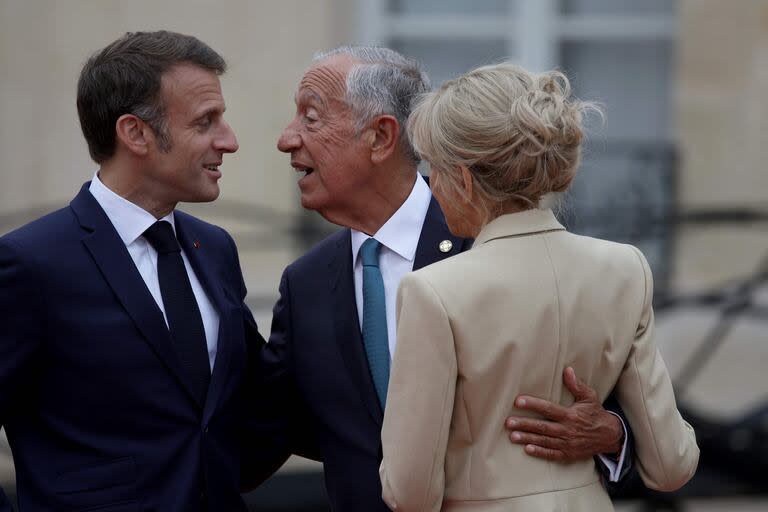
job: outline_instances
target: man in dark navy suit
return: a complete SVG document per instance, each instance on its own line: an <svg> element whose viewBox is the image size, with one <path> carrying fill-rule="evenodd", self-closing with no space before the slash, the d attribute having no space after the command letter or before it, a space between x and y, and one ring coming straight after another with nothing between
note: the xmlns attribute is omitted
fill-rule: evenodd
<svg viewBox="0 0 768 512"><path fill-rule="evenodd" d="M403 274L470 248L471 241L452 236L427 184L417 173L418 157L407 136L405 124L415 97L429 89L428 81L418 64L386 48L341 48L318 56L301 80L296 97L296 115L279 138L278 149L291 155L291 165L300 176L301 206L318 212L327 220L344 227L286 268L281 280L279 301L275 306L270 341L263 350L262 361L276 410L283 404L282 418L275 421L274 451L296 452L322 461L332 509L338 512L385 511L378 471L381 460L380 433L384 410L389 356L396 348L395 295ZM511 436L514 442L525 442L531 455L565 460L621 451L622 423L593 400L583 399L553 421L519 422ZM366 305L371 287L367 287L361 248L373 244L378 256L375 275L384 288L375 313ZM551 404L528 400L540 412L565 412ZM582 397L586 390L573 380L566 383ZM608 477L619 473L614 466Z"/></svg>
<svg viewBox="0 0 768 512"><path fill-rule="evenodd" d="M99 169L68 206L0 238L0 425L5 427L15 462L20 512L77 510L182 512L246 510L240 496L240 430L247 342L264 343L243 300L246 292L233 239L222 229L175 210L178 202L207 202L218 198L223 155L238 150L237 138L223 116L225 108L219 80L226 66L221 56L194 37L164 31L127 34L88 59L79 79L77 104L83 133ZM11 509L0 490L0 510Z"/></svg>

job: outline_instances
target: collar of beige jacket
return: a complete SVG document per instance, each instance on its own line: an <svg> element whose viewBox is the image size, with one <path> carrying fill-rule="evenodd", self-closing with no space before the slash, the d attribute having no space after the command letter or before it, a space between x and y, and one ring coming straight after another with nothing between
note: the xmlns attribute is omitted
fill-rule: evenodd
<svg viewBox="0 0 768 512"><path fill-rule="evenodd" d="M485 226L478 235L474 244L475 247L495 239L516 236L552 231L565 230L565 228L559 223L551 209L531 209L525 211L502 215L494 219Z"/></svg>

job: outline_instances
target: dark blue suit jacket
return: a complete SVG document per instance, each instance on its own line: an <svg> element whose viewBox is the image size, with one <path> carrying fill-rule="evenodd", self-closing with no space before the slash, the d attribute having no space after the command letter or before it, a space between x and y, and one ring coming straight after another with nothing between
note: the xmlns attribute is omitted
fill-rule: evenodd
<svg viewBox="0 0 768 512"><path fill-rule="evenodd" d="M206 402L198 404L176 356L163 317L111 222L88 190L87 183L70 205L0 238L0 423L6 430L16 466L18 503L21 512L69 510L187 512L206 510L227 511L246 510L239 493L239 435L246 364L246 339L260 340L253 318L243 302L246 292L234 243L226 231L178 211L174 214L179 242L220 316L217 355Z"/></svg>
<svg viewBox="0 0 768 512"><path fill-rule="evenodd" d="M286 440L289 427L276 421L273 439L282 438L289 446L272 443L274 451L281 448L323 461L327 491L334 511L353 512L389 511L382 500L378 470L381 459L380 433L383 415L370 374L363 346L355 300L350 229L344 229L327 238L308 253L286 268L280 284L280 298L274 309L270 341L262 351L266 377L274 399L273 407L282 409L283 414L291 418L296 437ZM417 269L462 251L470 247L470 241L455 237L449 232L437 202L432 198L417 249L413 267ZM452 250L444 254L438 247L442 240L452 240Z"/></svg>
<svg viewBox="0 0 768 512"><path fill-rule="evenodd" d="M323 462L327 492L334 512L389 512L381 497L381 486L378 472L381 461L381 432L383 413L377 397L364 351L355 298L350 229L344 229L327 238L284 270L280 285L280 297L274 309L270 340L261 353L262 376L267 381L261 385L262 397L267 389L272 402L262 400L258 406L261 411L273 411L273 422L267 423L262 416L261 427L269 425L272 430L259 437L270 440L270 446L261 448L261 453L271 452L269 458L274 459L281 454L284 459L292 452ZM417 247L414 270L471 248L472 240L455 237L450 233L438 203L432 198ZM439 251L439 243L451 239L452 249L446 253ZM616 404L612 409L621 413Z"/></svg>

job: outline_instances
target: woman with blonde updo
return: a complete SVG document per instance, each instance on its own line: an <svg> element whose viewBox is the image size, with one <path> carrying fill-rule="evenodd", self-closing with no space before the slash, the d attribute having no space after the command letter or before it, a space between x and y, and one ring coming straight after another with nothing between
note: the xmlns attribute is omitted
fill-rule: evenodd
<svg viewBox="0 0 768 512"><path fill-rule="evenodd" d="M644 256L634 247L568 233L549 209L538 209L544 195L568 189L578 166L583 136L582 115L594 106L571 99L568 79L559 72L534 74L507 63L475 69L420 99L407 125L415 147L431 167L430 184L454 235L476 238L473 249L407 275L401 282L398 298L398 342L391 373L383 430L382 486L385 502L396 511L613 511L592 459L566 464L526 456L522 446L509 444L503 422L513 411L513 401L521 391L568 407L575 400L562 383L563 370L570 365L603 400L614 389L636 439L637 467L647 487L669 491L684 485L695 472L699 454L693 430L678 413L670 378L653 339L652 276Z"/></svg>

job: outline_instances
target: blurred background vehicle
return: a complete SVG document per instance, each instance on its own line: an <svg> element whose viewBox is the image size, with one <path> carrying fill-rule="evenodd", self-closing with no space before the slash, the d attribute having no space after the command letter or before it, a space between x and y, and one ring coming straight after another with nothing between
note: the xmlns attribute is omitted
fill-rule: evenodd
<svg viewBox="0 0 768 512"><path fill-rule="evenodd" d="M617 498L620 510L752 511L768 509L768 380L763 369L768 357L768 51L768 0L643 0L284 0L280 2L163 0L104 1L0 0L0 153L5 163L0 170L0 234L66 204L95 170L79 131L74 99L76 77L87 56L125 31L166 28L196 35L227 57L231 69L222 79L229 117L242 149L224 163L221 198L213 204L182 207L229 229L238 243L249 291L248 301L264 334L268 331L280 273L285 266L334 228L316 215L301 210L289 159L274 148L279 133L292 116L295 87L313 52L345 43L384 44L423 61L435 85L475 66L508 58L536 71L558 67L570 77L577 96L602 103L607 119L592 119L583 164L570 194L556 199L560 218L574 231L635 244L644 251L654 270L659 344L675 381L681 409L697 429L703 455L695 479L675 495L657 495L633 481ZM255 511L326 511L321 465L293 457L279 473L246 498ZM9 448L0 438L0 486L13 494L13 470Z"/></svg>

